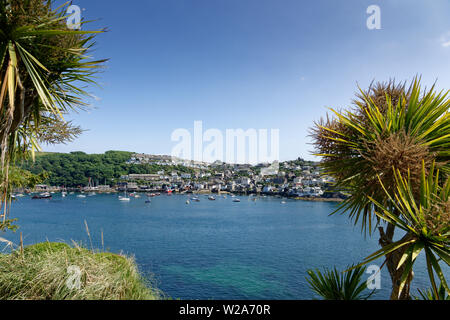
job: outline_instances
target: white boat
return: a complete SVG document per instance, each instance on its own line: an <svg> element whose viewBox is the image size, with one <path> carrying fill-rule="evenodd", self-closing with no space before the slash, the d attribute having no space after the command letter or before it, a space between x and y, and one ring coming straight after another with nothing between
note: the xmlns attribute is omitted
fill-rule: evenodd
<svg viewBox="0 0 450 320"><path fill-rule="evenodd" d="M241 200L237 198L232 201L234 202L241 202Z"/></svg>
<svg viewBox="0 0 450 320"><path fill-rule="evenodd" d="M61 196L62 194L62 197L66 197L67 193L66 192L62 192Z"/></svg>
<svg viewBox="0 0 450 320"><path fill-rule="evenodd" d="M127 195L127 191L125 189L125 196L119 196L118 199L120 201L125 201L123 202L127 201L130 201L130 199Z"/></svg>
<svg viewBox="0 0 450 320"><path fill-rule="evenodd" d="M77 198L86 198L86 195L82 194L78 195L77 194Z"/></svg>
<svg viewBox="0 0 450 320"><path fill-rule="evenodd" d="M188 200L187 199L186 204L190 204L190 201Z"/></svg>

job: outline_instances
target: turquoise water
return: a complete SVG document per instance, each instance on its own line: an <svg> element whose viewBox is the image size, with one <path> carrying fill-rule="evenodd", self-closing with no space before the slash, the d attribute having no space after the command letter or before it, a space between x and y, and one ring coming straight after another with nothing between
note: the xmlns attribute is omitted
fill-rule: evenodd
<svg viewBox="0 0 450 320"><path fill-rule="evenodd" d="M337 204L324 202L308 202L270 198L260 198L255 202L248 197L240 197L241 203L234 203L230 197L209 201L206 196L200 196L201 201L185 204L188 197L183 195L163 196L152 198L152 203L146 205L144 197L125 202L118 201L116 194L78 198L74 195L68 195L65 199L56 194L53 200L31 200L28 196L13 203L11 216L18 218L25 245L43 241L81 241L87 246L106 250L134 255L142 273L170 297L184 299L310 299L314 297L305 279L307 269L337 266L342 270L347 266L360 261L378 248L377 237L364 239L359 227L354 227L346 216L329 216ZM422 258L416 268L415 287L427 288L428 282ZM381 287L373 298L384 299L389 297L390 281L387 273L383 268ZM1 235L18 243L18 234L9 233ZM91 241L87 235L84 220L89 226ZM102 231L104 240L103 246L101 238ZM374 263L381 266L382 261Z"/></svg>

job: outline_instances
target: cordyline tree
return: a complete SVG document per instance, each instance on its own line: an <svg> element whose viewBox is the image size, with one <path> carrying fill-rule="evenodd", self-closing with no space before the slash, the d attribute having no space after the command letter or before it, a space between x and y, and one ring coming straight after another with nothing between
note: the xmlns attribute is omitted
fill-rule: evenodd
<svg viewBox="0 0 450 320"><path fill-rule="evenodd" d="M69 141L81 133L81 129L64 120L63 115L72 110L82 109L88 106L84 99L88 96L85 86L94 83L93 78L105 60L93 60L87 55L94 44L94 35L105 30L93 31L70 30L66 25L68 3L52 10L52 1L34 0L0 0L0 179L0 218L0 227L10 226L10 222L7 218L9 208L11 185L9 177L10 168L19 161L34 155L34 151L39 149L39 143L59 143Z"/></svg>
<svg viewBox="0 0 450 320"><path fill-rule="evenodd" d="M438 276L443 287L448 288L439 263L450 264L450 245L449 238L450 213L448 173L450 172L450 135L449 92L436 92L434 86L427 90L421 90L420 79L415 78L408 87L405 82L398 84L393 80L383 83L372 84L367 91L360 90L350 109L341 111L332 110L333 116L322 119L315 124L312 134L317 155L323 158L321 164L327 173L335 177L337 186L347 191L350 195L336 212L348 213L355 223L361 223L363 231L371 234L378 229L381 250L366 258L363 264L384 256L386 265L392 281L391 299L410 299L410 285L413 278L413 264L420 252L425 251L432 289L437 296L438 286L435 282L434 275ZM401 229L401 240L394 241L395 231Z"/></svg>

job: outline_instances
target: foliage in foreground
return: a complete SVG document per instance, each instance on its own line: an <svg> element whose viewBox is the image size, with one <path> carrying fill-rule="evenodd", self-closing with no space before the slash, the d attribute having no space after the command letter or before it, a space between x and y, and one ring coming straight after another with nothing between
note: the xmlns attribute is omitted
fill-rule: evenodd
<svg viewBox="0 0 450 320"><path fill-rule="evenodd" d="M397 250L402 249L403 254L397 266L397 270L404 267L400 280L399 293L410 281L410 274L417 257L423 250L425 253L428 273L434 296L439 297L439 290L435 280L435 274L439 278L442 287L450 294L450 290L441 267L440 263L450 266L450 181L448 177L441 188L439 170L435 170L433 162L427 176L424 161L422 171L419 191L417 196L411 182L410 175L403 177L398 169L394 171L395 182L395 192L390 193L381 181L380 183L399 215L394 214L384 206L371 198L377 208L375 212L379 218L406 232L403 238L384 247L365 259L364 264L388 255Z"/></svg>
<svg viewBox="0 0 450 320"><path fill-rule="evenodd" d="M312 290L321 297L326 300L367 300L374 292L363 294L363 291L367 288L366 281L362 280L366 269L365 267L358 267L344 273L340 272L335 268L332 270L325 269L322 273L319 269L314 270L308 270L308 275L307 280Z"/></svg>
<svg viewBox="0 0 450 320"><path fill-rule="evenodd" d="M421 90L420 79L415 78L408 89L405 84L397 84L393 81L371 85L367 91L360 91L352 109L339 111L331 109L335 116L316 123L312 133L317 154L322 157L321 167L336 179L337 187L347 191L352 195L344 201L337 212L346 213L357 223L361 222L362 229L371 233L378 227L381 245L386 259L386 265L392 281L391 299L410 299L409 290L413 275L408 259L415 260L417 247L413 249L401 246L392 251L396 227L401 225L393 223L394 217L400 219L405 218L393 199L386 195L396 193L396 172L403 177L408 176L412 194L412 200L418 203L423 164L428 172L434 162L441 172L441 183L450 172L450 100L449 91L436 92L434 84L430 89ZM378 204L391 214L390 219L384 219L376 213L374 203ZM405 250L408 250L409 257L404 257ZM387 221L385 228L380 224ZM428 263L429 270L433 262Z"/></svg>
<svg viewBox="0 0 450 320"><path fill-rule="evenodd" d="M73 110L83 110L89 106L85 99L89 96L87 86L95 83L94 76L101 68L105 60L93 60L88 56L94 44L95 35L103 31L85 31L68 29L66 23L68 2L53 10L53 1L39 0L0 0L0 170L1 175L0 186L0 217L4 228L11 222L6 219L9 213L8 205L10 198L9 168L16 165L19 160L26 159L40 148L40 143L56 144L71 141L81 133L81 129L64 120L63 116Z"/></svg>
<svg viewBox="0 0 450 320"><path fill-rule="evenodd" d="M450 300L450 296L446 291L446 290L442 284L441 284L437 293L432 290L429 289L425 291L419 290L418 291L420 295L420 297L416 297L416 300L439 300L443 301L446 300Z"/></svg>
<svg viewBox="0 0 450 320"><path fill-rule="evenodd" d="M145 281L138 271L133 259L123 256L110 253L95 253L91 251L77 246L73 247L63 243L51 243L47 242L26 247L23 252L19 250L9 254L0 255L0 299L23 300L153 300L161 298L159 291L148 287ZM72 266L77 266L81 271L81 285L79 289L70 289L67 283L72 275L67 269Z"/></svg>

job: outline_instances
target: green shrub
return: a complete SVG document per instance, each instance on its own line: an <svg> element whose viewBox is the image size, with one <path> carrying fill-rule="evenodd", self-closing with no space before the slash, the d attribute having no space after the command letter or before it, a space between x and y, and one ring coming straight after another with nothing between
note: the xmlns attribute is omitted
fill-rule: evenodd
<svg viewBox="0 0 450 320"><path fill-rule="evenodd" d="M52 243L46 242L27 247L22 251L15 251L10 254L0 254L0 299L25 300L152 300L161 299L161 293L156 289L152 289L147 281L140 275L133 259L129 257L105 252L97 253L77 246L73 247L63 243ZM74 279L69 267L74 267L80 271L79 282L75 287L70 285Z"/></svg>

